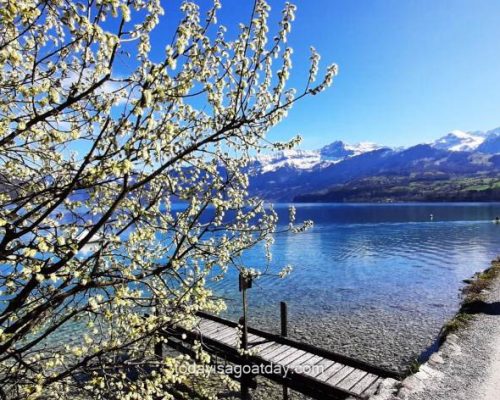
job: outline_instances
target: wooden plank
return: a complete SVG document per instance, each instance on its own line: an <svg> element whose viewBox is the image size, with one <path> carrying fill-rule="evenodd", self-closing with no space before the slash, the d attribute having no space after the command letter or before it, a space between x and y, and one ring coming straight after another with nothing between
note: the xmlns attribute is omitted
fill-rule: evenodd
<svg viewBox="0 0 500 400"><path fill-rule="evenodd" d="M256 343L258 344L262 342L270 342L270 340L250 333L248 335L248 340L249 344L252 343Z"/></svg>
<svg viewBox="0 0 500 400"><path fill-rule="evenodd" d="M305 375L318 374L317 370L315 368L316 364L324 358L315 354L313 357L308 360L303 364L302 365L301 371L300 371L302 375Z"/></svg>
<svg viewBox="0 0 500 400"><path fill-rule="evenodd" d="M252 350L256 351L257 354L261 354L259 353L261 352L272 345L276 343L272 341L269 341L264 343L249 346Z"/></svg>
<svg viewBox="0 0 500 400"><path fill-rule="evenodd" d="M310 361L309 359L308 363L314 363L312 364L310 365L316 365L316 364L324 359L325 358L319 355L314 355L314 356Z"/></svg>
<svg viewBox="0 0 500 400"><path fill-rule="evenodd" d="M366 372L358 369L356 369L338 383L336 385L337 387L342 389L349 390L358 382L365 376L369 373Z"/></svg>
<svg viewBox="0 0 500 400"><path fill-rule="evenodd" d="M284 345L280 345L280 346L276 348L272 351L264 353L262 353L261 357L268 361L272 358L276 356L281 354L291 348L290 346Z"/></svg>
<svg viewBox="0 0 500 400"><path fill-rule="evenodd" d="M222 329L210 334L209 336L213 339L215 340L219 340L225 336L225 335L230 334L234 332L234 328L230 327L224 327L226 328Z"/></svg>
<svg viewBox="0 0 500 400"><path fill-rule="evenodd" d="M330 359L345 365L349 365L357 369L361 369L379 376L382 377L389 377L397 379L401 379L401 374L395 371L389 370L363 361L314 346L309 343L300 342L287 337L284 337L257 329L248 326L248 331L278 343L284 344ZM226 324L232 326L236 326L236 323L213 315L202 312L197 312L198 316Z"/></svg>
<svg viewBox="0 0 500 400"><path fill-rule="evenodd" d="M208 331L209 330L213 329L213 327L228 326L215 321L213 321L203 320L199 322L199 326Z"/></svg>
<svg viewBox="0 0 500 400"><path fill-rule="evenodd" d="M314 356L314 354L306 352L304 355L293 361L287 365L287 367L293 369L301 365L308 360Z"/></svg>
<svg viewBox="0 0 500 400"><path fill-rule="evenodd" d="M285 358L294 353L298 352L299 350L293 347L291 347L284 352L268 359L268 361L270 361L274 363L279 363L279 361Z"/></svg>
<svg viewBox="0 0 500 400"><path fill-rule="evenodd" d="M379 377L376 381L372 383L369 387L362 392L362 395L366 396L370 396L374 394L377 390L379 385L383 380L384 379Z"/></svg>
<svg viewBox="0 0 500 400"><path fill-rule="evenodd" d="M267 354L268 354L275 351L277 349L282 347L283 345L279 343L274 342L272 345L261 351L260 350L259 356L263 358L265 358Z"/></svg>
<svg viewBox="0 0 500 400"><path fill-rule="evenodd" d="M226 333L216 338L216 340L217 340L230 346L236 348L236 346L238 339L238 335L235 329L231 327L232 331L228 333Z"/></svg>
<svg viewBox="0 0 500 400"><path fill-rule="evenodd" d="M225 325L221 324L217 324L202 332L202 335L209 337L213 337L217 332L227 328L229 328Z"/></svg>
<svg viewBox="0 0 500 400"><path fill-rule="evenodd" d="M313 370L307 371L306 374L316 378L317 377L323 373L336 362L332 361L334 360L327 359L320 356L319 355L320 359L315 365L315 369Z"/></svg>
<svg viewBox="0 0 500 400"><path fill-rule="evenodd" d="M236 349L240 347L240 342L239 344L237 335L233 335L235 336L231 336L225 337L222 341L221 339L221 343L223 343Z"/></svg>
<svg viewBox="0 0 500 400"><path fill-rule="evenodd" d="M273 345L277 344L276 342L270 341L265 343L264 343L253 346L252 345L252 349L253 351L254 349L259 356L261 352Z"/></svg>
<svg viewBox="0 0 500 400"><path fill-rule="evenodd" d="M355 370L353 368L349 366L345 366L335 374L330 377L326 382L331 385L335 386L343 379Z"/></svg>
<svg viewBox="0 0 500 400"><path fill-rule="evenodd" d="M216 334L218 335L213 338L216 340L222 341L225 338L230 336L237 335L237 332L234 328L230 327L226 328L228 329L219 332Z"/></svg>
<svg viewBox="0 0 500 400"><path fill-rule="evenodd" d="M301 365L304 367L308 366L310 367L314 365L319 361L323 358L322 357L317 355L314 355L313 353L313 357L309 359L304 363Z"/></svg>
<svg viewBox="0 0 500 400"><path fill-rule="evenodd" d="M350 389L353 393L360 394L373 384L378 378L379 377L373 374L367 373L363 378Z"/></svg>
<svg viewBox="0 0 500 400"><path fill-rule="evenodd" d="M284 366L285 366L300 357L307 353L305 351L296 349L297 351L291 354L278 362L280 364Z"/></svg>
<svg viewBox="0 0 500 400"><path fill-rule="evenodd" d="M301 371L303 375L310 376L322 381L326 382L331 385L336 385L341 389L350 390L358 394L365 394L376 389L380 380L378 379L377 375L333 361L318 354L311 353L292 346L271 341L266 341L265 337L249 333L249 348L259 352L261 357L268 361L275 362L293 369L300 366L302 368L307 367L312 368L307 371ZM208 336L215 340L219 341L232 347L236 347L238 336L235 328L216 321L201 319L198 328L204 336ZM252 342L265 342L252 346ZM320 367L324 368L322 373ZM312 370L313 366L317 367Z"/></svg>
<svg viewBox="0 0 500 400"><path fill-rule="evenodd" d="M288 385L292 388L314 398L336 399L345 396L359 396L363 398L376 391L386 371L371 365L364 369L361 362L326 352L302 342L293 341L280 337L273 340L274 335L260 331L249 329L248 340L249 348L255 352L257 357L247 360L252 363L276 363L296 373L291 376L280 376L276 375L269 378L281 384ZM204 337L210 352L218 356L225 357L231 362L240 363L243 359L235 350L238 344L237 325L233 322L220 319L206 319L202 318L192 332L187 331L181 327L174 328L173 334L177 337L177 333L186 333L190 340L196 339L198 332Z"/></svg>
<svg viewBox="0 0 500 400"><path fill-rule="evenodd" d="M204 324L203 325L199 324L192 330L196 333L199 333L204 335L205 333L206 332L212 329L213 329L216 324L212 324L208 325Z"/></svg>
<svg viewBox="0 0 500 400"><path fill-rule="evenodd" d="M273 353L268 353L270 362L276 359L280 362L286 360L288 368L296 369L295 374L289 375L270 375L270 379L280 384L289 386L290 388L313 398L335 400L349 396L364 398L368 395L354 392L349 388L355 386L359 389L364 385L369 385L370 381L364 378L367 372L340 363L336 363L332 360L319 354L309 353L295 347L278 342L264 343L269 349L274 348ZM234 351L235 347L218 340L206 337L206 343L210 352L237 364L241 363L243 358ZM235 327L227 326L219 333L219 338L227 343L235 342L237 338ZM299 367L319 366L329 367L326 371L316 370L303 370ZM247 360L254 365L266 361L256 357ZM189 338L196 339L196 333L183 330ZM323 377L321 381L317 379L316 375ZM183 332L182 327L178 327L178 331ZM376 391L377 384L372 388ZM332 375L327 380L326 375ZM172 341L173 345L178 342ZM335 386L334 377L337 384ZM372 390L371 386L367 389Z"/></svg>
<svg viewBox="0 0 500 400"><path fill-rule="evenodd" d="M250 333L249 332L247 336L248 338L248 344L251 344L252 342L267 341L266 339L255 335Z"/></svg>
<svg viewBox="0 0 500 400"><path fill-rule="evenodd" d="M250 348L258 346L260 344L261 344L270 343L268 342L270 341L265 338L251 334L250 332L248 335L248 346L249 350Z"/></svg>
<svg viewBox="0 0 500 400"><path fill-rule="evenodd" d="M202 331L207 330L215 326L221 325L220 324L214 321L204 320L200 320L197 325L201 332Z"/></svg>
<svg viewBox="0 0 500 400"><path fill-rule="evenodd" d="M344 367L344 365L339 363L335 363L332 365L322 373L315 378L319 380L325 382L334 374Z"/></svg>

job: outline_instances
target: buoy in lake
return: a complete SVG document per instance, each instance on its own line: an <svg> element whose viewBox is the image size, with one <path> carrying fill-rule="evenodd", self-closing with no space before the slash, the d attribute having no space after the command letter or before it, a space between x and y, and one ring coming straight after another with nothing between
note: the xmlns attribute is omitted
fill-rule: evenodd
<svg viewBox="0 0 500 400"><path fill-rule="evenodd" d="M434 216L431 212L430 216L430 220L433 221L434 217Z"/></svg>

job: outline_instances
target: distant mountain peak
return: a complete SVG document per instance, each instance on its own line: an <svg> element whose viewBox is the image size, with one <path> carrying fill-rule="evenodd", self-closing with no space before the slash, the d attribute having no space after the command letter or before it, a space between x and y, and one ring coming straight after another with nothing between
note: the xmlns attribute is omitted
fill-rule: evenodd
<svg viewBox="0 0 500 400"><path fill-rule="evenodd" d="M260 173L272 172L285 167L301 170L310 170L315 168L324 167L340 162L347 158L352 157L382 148L378 145L370 142L363 142L355 144L347 144L342 141L338 140L317 150L305 150L293 149L280 151L270 155L262 155L257 157L257 161L260 166Z"/></svg>
<svg viewBox="0 0 500 400"><path fill-rule="evenodd" d="M473 151L479 147L485 140L488 135L482 131L467 132L460 130L453 130L446 135L438 139L431 144L434 148L442 150L455 151Z"/></svg>
<svg viewBox="0 0 500 400"><path fill-rule="evenodd" d="M337 140L317 150L304 150L298 149L284 150L271 154L258 156L255 160L256 173L264 174L281 170L287 171L294 170L300 173L307 171L319 170L334 165L363 154L386 148L375 143L369 142L362 142L354 144L350 144ZM500 127L486 132L480 131L473 131L453 130L431 143L410 148L389 149L403 157L409 154L426 155L438 154L435 151L454 152L476 152L490 154L500 154Z"/></svg>
<svg viewBox="0 0 500 400"><path fill-rule="evenodd" d="M347 148L351 149L359 154L366 153L364 152L369 152L383 148L383 146L381 146L375 143L371 142L359 142L359 143L352 145L347 145Z"/></svg>
<svg viewBox="0 0 500 400"><path fill-rule="evenodd" d="M284 167L289 167L297 169L312 169L321 162L321 157L319 153L315 151L294 149L279 151L270 155L262 155L257 157L257 161L260 166L260 172L263 173L271 172Z"/></svg>
<svg viewBox="0 0 500 400"><path fill-rule="evenodd" d="M492 154L496 154L500 153L500 128L497 128L486 132L486 138L481 145L477 147L476 151L483 153Z"/></svg>
<svg viewBox="0 0 500 400"><path fill-rule="evenodd" d="M376 150L382 147L372 142L362 142L355 144L347 144L342 141L336 141L332 143L321 148L319 152L323 157L336 160L347 157L352 156L358 155L363 153Z"/></svg>
<svg viewBox="0 0 500 400"><path fill-rule="evenodd" d="M432 190L454 179L467 179L472 178L482 180L490 185L490 180L500 176L500 127L486 132L454 130L432 143L419 144L408 148L389 148L366 142L351 145L339 140L333 142L317 150L304 150L294 149L257 157L252 167L251 192L272 201L291 201L298 195L306 193L329 193L330 188L337 187L336 201L348 201L352 193L359 193L357 198L383 200L387 197L371 197L379 188L390 183L392 192L383 192L390 198L405 199L405 195L411 192L413 197L407 197L411 201L432 198ZM482 191L480 197L458 197L465 199L488 199L488 191ZM442 199L453 199L453 194L442 190L445 195ZM418 193L422 189L429 188L429 193ZM415 183L418 190L412 189L410 183ZM326 196L317 199L327 200Z"/></svg>

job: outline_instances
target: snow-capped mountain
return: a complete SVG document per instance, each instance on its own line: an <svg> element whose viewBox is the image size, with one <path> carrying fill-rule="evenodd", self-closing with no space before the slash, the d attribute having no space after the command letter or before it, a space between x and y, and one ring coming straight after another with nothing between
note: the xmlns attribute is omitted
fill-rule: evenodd
<svg viewBox="0 0 500 400"><path fill-rule="evenodd" d="M321 157L319 153L320 152L303 150L292 149L277 152L271 155L262 155L257 157L257 161L259 166L259 173L266 173L285 167L289 167L299 169L311 169L321 163Z"/></svg>
<svg viewBox="0 0 500 400"><path fill-rule="evenodd" d="M429 144L421 144L407 148L390 148L371 143L347 144L341 141L336 141L317 150L288 150L269 155L262 155L256 158L252 167L253 171L250 181L250 192L274 201L292 201L296 196L326 190L334 185L356 185L359 180L374 178L377 182L398 179L422 179L422 188L434 181L441 183L460 178L497 179L500 175L500 128L484 132L479 131L467 132L456 130ZM371 189L364 183L360 183L358 190L372 190L378 184L373 184Z"/></svg>
<svg viewBox="0 0 500 400"><path fill-rule="evenodd" d="M341 141L337 141L325 146L319 150L320 155L325 159L329 160L338 161L347 157L355 156L378 149L382 147L372 142L361 142L353 145L347 144Z"/></svg>
<svg viewBox="0 0 500 400"><path fill-rule="evenodd" d="M482 145L486 142L490 143L494 147L496 148L495 143L499 141L500 132L500 128L499 128L485 132L477 131L466 132L459 130L454 130L430 144L435 148L443 150L454 151L476 151L488 150L488 147ZM490 153L490 150L485 152Z"/></svg>
<svg viewBox="0 0 500 400"><path fill-rule="evenodd" d="M351 145L340 141L336 141L317 150L302 150L294 149L277 152L271 155L263 155L256 157L259 173L266 173L275 171L281 168L289 168L301 170L311 170L317 168L322 168L342 161L348 158L379 149L382 147L374 143L366 142Z"/></svg>
<svg viewBox="0 0 500 400"><path fill-rule="evenodd" d="M432 145L435 148L443 150L454 151L470 151L475 150L478 146L482 144L486 138L485 137L483 132L466 132L459 130L454 130L449 133L433 142Z"/></svg>
<svg viewBox="0 0 500 400"><path fill-rule="evenodd" d="M301 171L309 171L317 169L322 169L360 155L382 149L389 148L370 142L363 142L355 144L350 144L337 140L317 150L306 150L294 149L282 151L269 155L261 155L256 158L256 172L262 174L274 172L284 168ZM451 152L477 152L489 154L500 153L500 127L489 131L475 131L467 132L460 130L454 130L442 137L429 144L430 148ZM397 152L404 152L404 148L391 150Z"/></svg>

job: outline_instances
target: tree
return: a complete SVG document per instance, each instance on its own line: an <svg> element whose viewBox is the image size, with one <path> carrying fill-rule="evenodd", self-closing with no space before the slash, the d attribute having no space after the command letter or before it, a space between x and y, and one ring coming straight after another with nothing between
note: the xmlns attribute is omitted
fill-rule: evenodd
<svg viewBox="0 0 500 400"><path fill-rule="evenodd" d="M329 66L323 79L316 84L319 56L312 48L311 67L302 92L286 88L293 53L286 43L296 7L286 3L276 37L268 41L268 6L264 0L255 0L249 24L241 24L235 40L225 40L225 28L216 24L218 0L203 18L199 5L186 1L173 39L160 61L150 55L150 35L163 13L159 0L0 0L0 289L0 396L4 398L71 397L76 393L95 398L144 398L168 393L172 384L183 379L174 368L179 359L163 359L153 375L144 365L152 356L152 346L159 330L177 323L194 324L196 310L219 311L225 306L205 285L211 269L243 268L239 256L260 241L271 241L277 216L258 199L248 196L249 165L255 152L293 146L299 139L284 143L270 143L264 138L267 131L285 117L293 103L306 95L318 93L331 84L337 67ZM75 335L79 342L68 345L57 342L62 335ZM135 365L139 375L131 379L124 374L125 365Z"/></svg>

